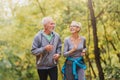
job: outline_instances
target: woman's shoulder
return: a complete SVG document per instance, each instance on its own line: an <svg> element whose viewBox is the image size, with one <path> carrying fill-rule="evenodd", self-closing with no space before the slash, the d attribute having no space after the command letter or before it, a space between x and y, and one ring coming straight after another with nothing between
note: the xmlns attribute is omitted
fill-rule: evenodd
<svg viewBox="0 0 120 80"><path fill-rule="evenodd" d="M81 39L86 40L86 37L85 36L81 36L80 35Z"/></svg>
<svg viewBox="0 0 120 80"><path fill-rule="evenodd" d="M69 36L64 39L65 40L69 40L70 38L70 36Z"/></svg>
<svg viewBox="0 0 120 80"><path fill-rule="evenodd" d="M65 42L69 42L70 40L70 36L69 36L65 38L64 41Z"/></svg>
<svg viewBox="0 0 120 80"><path fill-rule="evenodd" d="M86 39L85 36L81 36L80 35L81 39Z"/></svg>

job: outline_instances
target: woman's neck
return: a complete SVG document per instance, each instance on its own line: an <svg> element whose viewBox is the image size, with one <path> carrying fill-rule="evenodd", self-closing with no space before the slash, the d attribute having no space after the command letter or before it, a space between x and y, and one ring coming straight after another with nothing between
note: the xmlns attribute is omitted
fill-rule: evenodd
<svg viewBox="0 0 120 80"><path fill-rule="evenodd" d="M74 33L74 35L73 33L71 37L74 39L78 39L79 37L80 36L76 33Z"/></svg>

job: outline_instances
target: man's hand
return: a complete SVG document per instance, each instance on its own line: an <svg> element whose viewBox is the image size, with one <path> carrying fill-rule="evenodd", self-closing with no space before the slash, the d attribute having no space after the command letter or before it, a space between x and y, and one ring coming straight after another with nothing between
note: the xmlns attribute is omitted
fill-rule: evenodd
<svg viewBox="0 0 120 80"><path fill-rule="evenodd" d="M59 59L60 55L61 54L54 54L53 57L53 59L57 61Z"/></svg>
<svg viewBox="0 0 120 80"><path fill-rule="evenodd" d="M49 45L51 44L45 46L45 50L47 50L49 52L53 50L53 45Z"/></svg>

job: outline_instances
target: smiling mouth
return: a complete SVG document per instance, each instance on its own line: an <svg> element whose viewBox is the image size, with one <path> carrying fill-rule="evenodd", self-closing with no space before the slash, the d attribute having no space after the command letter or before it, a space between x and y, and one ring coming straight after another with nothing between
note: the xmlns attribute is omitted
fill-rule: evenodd
<svg viewBox="0 0 120 80"><path fill-rule="evenodd" d="M49 29L49 31L53 31L55 29Z"/></svg>
<svg viewBox="0 0 120 80"><path fill-rule="evenodd" d="M74 29L69 30L72 31L74 31Z"/></svg>

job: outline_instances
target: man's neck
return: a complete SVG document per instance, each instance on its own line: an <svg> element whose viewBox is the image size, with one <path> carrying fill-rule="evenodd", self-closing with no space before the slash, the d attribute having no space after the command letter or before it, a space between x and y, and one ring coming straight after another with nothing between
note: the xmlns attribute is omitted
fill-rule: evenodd
<svg viewBox="0 0 120 80"><path fill-rule="evenodd" d="M44 30L44 32L45 34L50 35L52 33L50 31Z"/></svg>

